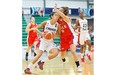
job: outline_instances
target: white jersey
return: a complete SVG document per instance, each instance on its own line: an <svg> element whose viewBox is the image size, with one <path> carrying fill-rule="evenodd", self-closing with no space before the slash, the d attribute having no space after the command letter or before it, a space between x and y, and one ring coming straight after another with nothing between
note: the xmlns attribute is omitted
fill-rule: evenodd
<svg viewBox="0 0 116 75"><path fill-rule="evenodd" d="M53 34L55 35L57 31L58 27L58 23L57 22L53 25L51 25L50 20L48 20L44 28L44 32L47 31L55 33ZM52 38L51 40L53 40ZM50 41L50 40L49 39L49 41Z"/></svg>
<svg viewBox="0 0 116 75"><path fill-rule="evenodd" d="M88 33L88 21L85 19L79 19L80 29L80 33Z"/></svg>
<svg viewBox="0 0 116 75"><path fill-rule="evenodd" d="M79 19L80 29L80 37L79 35L80 40L79 41L80 45L84 45L86 40L90 40L90 37L88 31L88 21L85 19Z"/></svg>
<svg viewBox="0 0 116 75"><path fill-rule="evenodd" d="M46 50L48 53L52 48L56 48L56 45L53 40L54 39L48 40L43 37L44 38L39 39L41 40L40 43L39 50L43 50L42 51ZM50 20L48 20L44 28L44 33L46 31L53 32L55 35L58 28L58 23L57 22L53 25L51 25Z"/></svg>
<svg viewBox="0 0 116 75"><path fill-rule="evenodd" d="M56 32L58 28L58 23L57 22L53 25L51 25L50 20L48 20L45 26L44 31L49 31L55 33L56 33Z"/></svg>

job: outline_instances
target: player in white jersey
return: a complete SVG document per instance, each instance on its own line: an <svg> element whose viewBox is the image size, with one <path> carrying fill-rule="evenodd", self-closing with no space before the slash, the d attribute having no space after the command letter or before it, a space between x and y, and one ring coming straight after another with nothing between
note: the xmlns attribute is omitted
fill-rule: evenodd
<svg viewBox="0 0 116 75"><path fill-rule="evenodd" d="M39 58L40 58L44 51L45 49L49 54L47 59L49 60L52 59L58 55L58 50L55 45L53 38L49 40L48 40L43 37L42 36L40 43L39 49L36 56L34 58L30 63L26 69L25 68L25 73L28 74L32 74L30 70L33 65L33 63L34 65ZM59 34L60 31L59 26L57 22L57 21L59 17L59 15L57 13L53 12L52 14L51 12L50 18L51 16L51 20L45 21L36 27L39 28L44 28L44 32L46 31L53 32L55 35L57 31ZM40 32L38 29L37 32L43 36L44 36L44 33Z"/></svg>
<svg viewBox="0 0 116 75"><path fill-rule="evenodd" d="M79 41L78 39L78 41L81 46L80 53L81 51L81 60L84 64L84 54L86 49L86 45L88 45L88 49L89 51L87 55L88 58L91 62L91 56L90 58L91 52L91 43L89 34L88 25L88 21L84 18L84 14L83 11L80 11L79 16L81 18L77 19L76 20L76 26L78 30Z"/></svg>

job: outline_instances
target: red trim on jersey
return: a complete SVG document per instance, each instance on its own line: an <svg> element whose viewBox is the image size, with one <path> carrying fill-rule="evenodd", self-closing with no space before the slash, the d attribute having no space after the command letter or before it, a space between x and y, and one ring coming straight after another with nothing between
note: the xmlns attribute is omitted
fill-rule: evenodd
<svg viewBox="0 0 116 75"><path fill-rule="evenodd" d="M80 45L80 32L78 35L78 45Z"/></svg>
<svg viewBox="0 0 116 75"><path fill-rule="evenodd" d="M78 23L78 28L79 26L80 27L80 23ZM78 32L80 32L80 28L78 30Z"/></svg>

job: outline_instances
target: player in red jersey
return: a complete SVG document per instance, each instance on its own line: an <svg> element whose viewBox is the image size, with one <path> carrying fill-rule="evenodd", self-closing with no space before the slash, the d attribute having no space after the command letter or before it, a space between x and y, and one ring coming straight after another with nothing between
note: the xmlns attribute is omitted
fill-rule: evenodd
<svg viewBox="0 0 116 75"><path fill-rule="evenodd" d="M60 17L58 21L59 25L60 23L61 28L60 43L60 50L62 61L65 62L66 61L65 56L66 50L69 49L70 49L75 61L75 63L77 67L79 72L83 71L82 70L80 66L80 65L77 53L76 52L77 46L76 48L77 45L78 37L74 31L71 25L71 21L69 17L68 18L68 14L69 12L68 7L61 7L58 11L57 6L56 4L54 8L54 9L56 13L57 13L61 16Z"/></svg>
<svg viewBox="0 0 116 75"><path fill-rule="evenodd" d="M39 40L36 30L36 26L37 26L35 22L35 18L33 17L30 18L30 23L28 24L26 28L26 32L28 33L27 42L28 42L28 46L26 50L26 53L25 60L28 61L28 55L29 51L34 43L34 52L37 53L35 52L37 48L37 45L39 45Z"/></svg>

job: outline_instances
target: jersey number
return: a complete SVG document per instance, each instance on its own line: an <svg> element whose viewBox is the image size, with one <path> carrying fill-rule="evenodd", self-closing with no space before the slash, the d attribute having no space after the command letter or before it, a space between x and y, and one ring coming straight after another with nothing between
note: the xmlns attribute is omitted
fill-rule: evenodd
<svg viewBox="0 0 116 75"><path fill-rule="evenodd" d="M87 24L83 24L83 30L87 30Z"/></svg>

